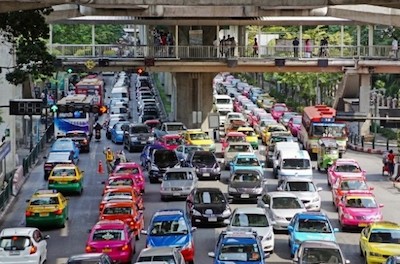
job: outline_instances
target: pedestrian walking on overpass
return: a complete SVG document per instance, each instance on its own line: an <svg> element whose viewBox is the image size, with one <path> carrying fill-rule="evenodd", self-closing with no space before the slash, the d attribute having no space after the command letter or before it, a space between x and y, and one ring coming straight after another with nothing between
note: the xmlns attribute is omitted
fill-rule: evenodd
<svg viewBox="0 0 400 264"><path fill-rule="evenodd" d="M392 51L393 55L397 60L398 58L398 38L395 36L393 36L392 47Z"/></svg>
<svg viewBox="0 0 400 264"><path fill-rule="evenodd" d="M110 147L107 147L107 148L104 152L106 160L107 165L107 169L108 173L111 173L113 169L114 158L114 154Z"/></svg>
<svg viewBox="0 0 400 264"><path fill-rule="evenodd" d="M257 38L254 38L253 50L253 54L254 58L256 56L258 56L258 43Z"/></svg>
<svg viewBox="0 0 400 264"><path fill-rule="evenodd" d="M299 43L300 43L297 37L296 36L292 43L293 45L294 53L294 57L297 58L299 57Z"/></svg>
<svg viewBox="0 0 400 264"><path fill-rule="evenodd" d="M311 58L312 51L311 42L310 44L310 39L306 39L305 44L305 58Z"/></svg>

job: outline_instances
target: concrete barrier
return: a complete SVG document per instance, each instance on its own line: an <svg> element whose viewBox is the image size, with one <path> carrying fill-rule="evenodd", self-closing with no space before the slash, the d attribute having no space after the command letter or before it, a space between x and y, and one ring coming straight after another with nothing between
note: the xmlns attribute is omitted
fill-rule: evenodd
<svg viewBox="0 0 400 264"><path fill-rule="evenodd" d="M25 178L23 174L23 168L22 166L18 166L14 174L13 180L12 193L13 196L16 196L21 188L25 180Z"/></svg>

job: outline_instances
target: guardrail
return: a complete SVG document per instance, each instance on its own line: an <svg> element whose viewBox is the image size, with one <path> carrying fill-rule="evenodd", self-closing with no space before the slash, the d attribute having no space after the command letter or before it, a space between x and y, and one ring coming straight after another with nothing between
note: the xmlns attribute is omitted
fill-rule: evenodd
<svg viewBox="0 0 400 264"><path fill-rule="evenodd" d="M38 158L42 151L46 148L46 144L50 142L51 142L54 137L54 123L48 127L48 128L43 135L40 140L29 154L24 158L23 159L23 174L24 176L28 173L30 168L34 165L35 165Z"/></svg>
<svg viewBox="0 0 400 264"><path fill-rule="evenodd" d="M153 92L154 92L156 96L155 96L158 103L160 107L160 120L161 122L165 122L167 121L169 116L168 115L165 108L164 103L160 95L159 88L158 88L154 79L153 75L150 75L150 79L153 86Z"/></svg>
<svg viewBox="0 0 400 264"><path fill-rule="evenodd" d="M0 191L0 211L3 211L9 200L12 194L13 187L13 183L14 171L10 172L5 175L5 180L3 185Z"/></svg>
<svg viewBox="0 0 400 264"><path fill-rule="evenodd" d="M391 140L387 139L378 141L375 136L371 136L369 137L363 136L356 134L350 134L348 143L353 145L354 146L359 146L363 149L365 148L369 148L373 150L377 150L388 151L391 149L397 149L397 144L393 143L391 143Z"/></svg>
<svg viewBox="0 0 400 264"><path fill-rule="evenodd" d="M131 45L122 45L112 44L106 45L48 44L49 52L58 57L81 57L85 58L90 57L127 58L139 58L150 57L165 58L188 59L210 59L231 57L250 58L287 58L294 57L294 51L293 46L259 46L256 55L252 46L237 46L233 47L223 46L165 46L143 45L139 46ZM384 45L380 46L351 46L347 45L341 46L331 44L328 48L319 46L311 46L311 57L318 57L341 58L349 59L360 58L372 58L387 59L395 56L391 51L391 46ZM303 50L299 50L299 57L305 58L304 46Z"/></svg>

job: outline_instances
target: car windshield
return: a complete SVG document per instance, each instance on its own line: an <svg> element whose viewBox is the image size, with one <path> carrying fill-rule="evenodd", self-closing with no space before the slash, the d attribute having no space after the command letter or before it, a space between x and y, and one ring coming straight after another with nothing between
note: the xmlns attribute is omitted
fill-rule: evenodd
<svg viewBox="0 0 400 264"><path fill-rule="evenodd" d="M216 158L210 153L201 154L199 153L195 153L193 156L193 158L192 163L199 164L205 164L214 165L216 162Z"/></svg>
<svg viewBox="0 0 400 264"><path fill-rule="evenodd" d="M124 114L128 112L127 110L128 109L124 107L118 108L119 107L115 108L111 108L110 110L110 114Z"/></svg>
<svg viewBox="0 0 400 264"><path fill-rule="evenodd" d="M246 141L245 137L241 136L230 136L228 137L227 138L227 142L246 142Z"/></svg>
<svg viewBox="0 0 400 264"><path fill-rule="evenodd" d="M314 248L310 248L306 247L308 248L304 248L303 253L301 259L302 263L307 264L328 263L344 263L343 260L342 256L339 249L331 248L324 248L318 247Z"/></svg>
<svg viewBox="0 0 400 264"><path fill-rule="evenodd" d="M183 234L187 234L189 229L183 217L179 217L179 218L168 220L154 222L150 232L151 235L159 236L170 235Z"/></svg>
<svg viewBox="0 0 400 264"><path fill-rule="evenodd" d="M194 198L194 202L196 203L207 204L213 204L226 203L225 198L222 192L213 192L205 191L203 192L197 192Z"/></svg>
<svg viewBox="0 0 400 264"><path fill-rule="evenodd" d="M236 165L243 166L260 166L260 164L257 158L253 157L239 157L236 161Z"/></svg>
<svg viewBox="0 0 400 264"><path fill-rule="evenodd" d="M106 193L103 199L103 200L107 201L119 199L118 200L124 199L122 200L132 200L132 193L128 192L122 192L118 191L120 192L110 192Z"/></svg>
<svg viewBox="0 0 400 264"><path fill-rule="evenodd" d="M167 126L167 130L170 131L178 131L185 130L185 128L182 124L178 124L174 125L170 124Z"/></svg>
<svg viewBox="0 0 400 264"><path fill-rule="evenodd" d="M66 151L71 150L73 149L72 145L73 147L73 142L68 140L69 141L58 141L54 142L52 146L52 150L59 150Z"/></svg>
<svg viewBox="0 0 400 264"><path fill-rule="evenodd" d="M283 106L274 106L273 109L274 111L279 112L283 112L287 111L287 108Z"/></svg>
<svg viewBox="0 0 400 264"><path fill-rule="evenodd" d="M285 159L283 160L282 169L308 169L311 167L310 162L310 160L306 159L299 159L296 158L292 159Z"/></svg>
<svg viewBox="0 0 400 264"><path fill-rule="evenodd" d="M181 138L168 138L164 141L166 141L166 144L171 145L181 145L183 142Z"/></svg>
<svg viewBox="0 0 400 264"><path fill-rule="evenodd" d="M170 164L175 164L179 161L178 160L174 151L156 150L156 152L154 154L154 163L160 166L166 166Z"/></svg>
<svg viewBox="0 0 400 264"><path fill-rule="evenodd" d="M250 152L250 146L248 145L230 145L228 148L228 152Z"/></svg>
<svg viewBox="0 0 400 264"><path fill-rule="evenodd" d="M249 173L237 173L233 176L232 181L233 182L259 182L261 181L261 177L260 175L256 173L251 172Z"/></svg>
<svg viewBox="0 0 400 264"><path fill-rule="evenodd" d="M299 232L318 233L332 233L332 230L327 220L323 219L312 219L308 218L306 219L299 219L298 221L297 231Z"/></svg>
<svg viewBox="0 0 400 264"><path fill-rule="evenodd" d="M239 131L242 133L246 135L247 136L256 136L255 132L251 130L247 131Z"/></svg>
<svg viewBox="0 0 400 264"><path fill-rule="evenodd" d="M166 173L163 179L164 181L179 180L191 180L193 179L193 175L191 173L183 172L170 172Z"/></svg>
<svg viewBox="0 0 400 264"><path fill-rule="evenodd" d="M227 262L230 261L235 262L233 261L248 262L259 262L261 259L261 257L257 243L251 244L244 244L237 242L233 243L225 244L221 245L221 249L220 253L218 257L219 260Z"/></svg>
<svg viewBox="0 0 400 264"><path fill-rule="evenodd" d="M371 233L369 238L369 242L378 243L385 243L396 244L400 244L400 230L384 229L373 229Z"/></svg>
<svg viewBox="0 0 400 264"><path fill-rule="evenodd" d="M286 131L286 128L282 126L273 126L268 128L268 132L275 132Z"/></svg>
<svg viewBox="0 0 400 264"><path fill-rule="evenodd" d="M130 207L106 207L105 209L104 207L103 214L106 215L120 215L131 214L132 212L132 208Z"/></svg>
<svg viewBox="0 0 400 264"><path fill-rule="evenodd" d="M346 207L357 208L374 208L378 207L377 203L375 201L372 197L352 197L346 199Z"/></svg>
<svg viewBox="0 0 400 264"><path fill-rule="evenodd" d="M190 134L190 139L193 140L207 140L211 138L205 133L193 133L195 134Z"/></svg>
<svg viewBox="0 0 400 264"><path fill-rule="evenodd" d="M343 181L340 185L340 189L344 191L353 190L367 190L369 189L365 181L357 181L351 180L353 181Z"/></svg>
<svg viewBox="0 0 400 264"><path fill-rule="evenodd" d="M174 256L170 255L162 256L156 255L158 256L143 256L139 257L138 261L136 262L149 262L147 263L154 262L160 262L164 264L180 264L175 262Z"/></svg>
<svg viewBox="0 0 400 264"><path fill-rule="evenodd" d="M95 230L93 234L92 239L94 241L102 241L121 240L125 240L125 238L123 230L115 229L111 230Z"/></svg>
<svg viewBox="0 0 400 264"><path fill-rule="evenodd" d="M129 178L118 178L116 179L109 179L109 186L132 186L133 184L133 180Z"/></svg>
<svg viewBox="0 0 400 264"><path fill-rule="evenodd" d="M296 117L294 118L293 119L293 123L297 125L300 125L302 122L302 117Z"/></svg>
<svg viewBox="0 0 400 264"><path fill-rule="evenodd" d="M217 104L231 104L231 99L230 98L228 99L219 99L215 100L217 101Z"/></svg>
<svg viewBox="0 0 400 264"><path fill-rule="evenodd" d="M345 124L337 123L314 123L312 127L313 132L312 133L313 136L332 137L342 137L346 136L346 131Z"/></svg>
<svg viewBox="0 0 400 264"><path fill-rule="evenodd" d="M239 213L234 215L231 225L235 227L268 227L269 225L268 218L263 214L240 213Z"/></svg>
<svg viewBox="0 0 400 264"><path fill-rule="evenodd" d="M340 164L335 167L335 172L361 172L361 170L357 165L353 164Z"/></svg>
<svg viewBox="0 0 400 264"><path fill-rule="evenodd" d="M59 204L58 197L41 197L39 198L33 198L30 203L31 206L35 206L38 205L42 206L51 205L57 205Z"/></svg>
<svg viewBox="0 0 400 264"><path fill-rule="evenodd" d="M134 126L130 128L130 133L133 134L148 133L149 133L148 128L145 126Z"/></svg>
<svg viewBox="0 0 400 264"><path fill-rule="evenodd" d="M60 177L67 176L76 176L76 173L74 168L54 168L53 171L52 176L62 176Z"/></svg>
<svg viewBox="0 0 400 264"><path fill-rule="evenodd" d="M114 172L114 173L119 174L139 174L139 169L137 168L121 167L117 167L115 171Z"/></svg>
<svg viewBox="0 0 400 264"><path fill-rule="evenodd" d="M302 204L300 203L298 198L296 197L274 197L272 203L272 208L275 209L299 209L303 208Z"/></svg>
<svg viewBox="0 0 400 264"><path fill-rule="evenodd" d="M315 185L311 182L306 182L302 181L296 182L292 181L294 182L288 182L287 185L287 191L294 191L311 192L315 192L316 190Z"/></svg>
<svg viewBox="0 0 400 264"><path fill-rule="evenodd" d="M0 248L7 251L12 250L23 250L27 247L31 245L30 239L29 237L21 236L12 236L8 237L6 236L0 238Z"/></svg>

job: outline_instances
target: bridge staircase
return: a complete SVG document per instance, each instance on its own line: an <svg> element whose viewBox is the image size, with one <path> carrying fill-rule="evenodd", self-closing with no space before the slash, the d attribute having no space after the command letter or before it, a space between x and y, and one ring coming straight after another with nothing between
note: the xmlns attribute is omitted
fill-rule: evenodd
<svg viewBox="0 0 400 264"><path fill-rule="evenodd" d="M348 112L354 112L358 111L359 94L360 84L360 80L359 75L355 69L347 69L344 75L342 81L338 85L337 91L334 99L333 106L337 111Z"/></svg>

